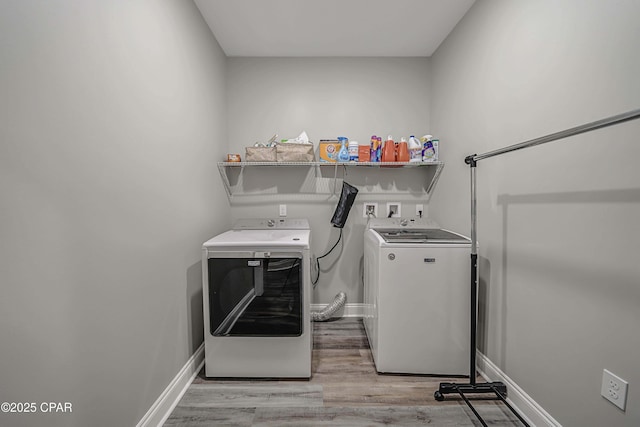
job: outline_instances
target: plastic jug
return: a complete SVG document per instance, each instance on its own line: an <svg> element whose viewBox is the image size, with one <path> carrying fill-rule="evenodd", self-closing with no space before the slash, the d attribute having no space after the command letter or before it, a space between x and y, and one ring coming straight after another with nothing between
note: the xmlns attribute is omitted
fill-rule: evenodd
<svg viewBox="0 0 640 427"><path fill-rule="evenodd" d="M382 150L382 162L395 162L396 160L395 147L395 143L391 135L389 135L386 141Z"/></svg>
<svg viewBox="0 0 640 427"><path fill-rule="evenodd" d="M414 135L410 135L408 146L409 154L409 162L423 162L423 145Z"/></svg>
<svg viewBox="0 0 640 427"><path fill-rule="evenodd" d="M410 158L409 150L408 148L408 144L404 137L403 137L399 143L397 144L396 159L397 162L409 162Z"/></svg>

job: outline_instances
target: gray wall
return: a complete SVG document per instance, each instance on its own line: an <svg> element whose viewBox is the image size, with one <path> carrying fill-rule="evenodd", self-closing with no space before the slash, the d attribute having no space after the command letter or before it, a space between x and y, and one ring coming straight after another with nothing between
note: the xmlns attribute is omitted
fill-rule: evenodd
<svg viewBox="0 0 640 427"><path fill-rule="evenodd" d="M639 120L554 143L481 161L478 165L478 202L481 308L480 350L564 426L635 426L640 424L640 371L637 364L640 353L640 271L638 266L640 231L636 221L640 216ZM479 0L432 58L432 128L441 138L448 173L443 177L431 205L432 216L446 226L469 230L469 173L463 157L530 139L640 107L639 1L547 1ZM605 367L630 382L626 414L600 397L602 371Z"/></svg>
<svg viewBox="0 0 640 427"><path fill-rule="evenodd" d="M0 414L1 426L131 426L137 423L202 342L201 242L229 226L229 211L214 163L226 152L225 58L193 2L168 0L104 1L45 0L41 1L3 0L0 6L0 270L3 291L0 301L0 402L72 402L72 414Z"/></svg>
<svg viewBox="0 0 640 427"><path fill-rule="evenodd" d="M229 150L244 156L245 148L257 141L264 141L276 133L282 138L294 138L304 130L315 143L322 139L334 139L341 134L367 145L372 134L408 138L411 132L420 135L429 132L430 64L427 58L228 58L228 110ZM349 168L345 171L339 168L336 194L340 194L342 178L361 189L344 230L345 245L342 252L337 252L321 261L321 267L325 270L314 293L313 303L329 303L339 291L346 291L349 303L362 303L361 267L363 252L363 233L366 221L362 216L364 201L378 202L385 210L387 201L403 202L403 211L414 216L416 203L423 203L427 209L425 184L433 171L362 169ZM330 198L335 170L328 167L316 175L316 171L304 168L246 170L241 178L233 174L232 181L240 192L269 193L269 197L234 197L232 204L233 217L272 217L278 215L278 204L287 203L289 217L309 217L312 229L312 249L318 255L324 254L338 238L338 230L331 227L330 220L336 205L337 197Z"/></svg>

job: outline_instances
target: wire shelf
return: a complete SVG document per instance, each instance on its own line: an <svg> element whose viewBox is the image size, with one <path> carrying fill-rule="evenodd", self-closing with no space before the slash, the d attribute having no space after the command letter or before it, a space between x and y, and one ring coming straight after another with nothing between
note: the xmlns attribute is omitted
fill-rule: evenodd
<svg viewBox="0 0 640 427"><path fill-rule="evenodd" d="M235 194L235 186L230 183L230 171L237 171L234 175L241 174L248 167L291 168L303 168L316 169L316 179L321 175L320 170L325 170L333 168L336 172L336 178L339 167L350 168L363 168L382 169L390 171L400 171L404 169L429 168L436 168L433 174L428 173L425 187L427 194L430 194L432 189L438 180L444 166L444 162L321 162L316 161L312 162L218 162L217 164L228 198L231 199L236 195L250 196L254 197L260 195L255 193L239 194Z"/></svg>
<svg viewBox="0 0 640 427"><path fill-rule="evenodd" d="M332 167L343 166L350 167L371 166L376 167L393 166L410 167L433 166L444 165L444 162L321 162L316 161L312 162L218 162L218 165L222 167L234 167L257 166L283 167L292 166L317 166Z"/></svg>

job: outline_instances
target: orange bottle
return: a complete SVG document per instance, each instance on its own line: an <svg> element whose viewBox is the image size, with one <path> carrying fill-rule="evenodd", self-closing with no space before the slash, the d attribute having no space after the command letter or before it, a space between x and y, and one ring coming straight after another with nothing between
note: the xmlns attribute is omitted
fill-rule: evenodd
<svg viewBox="0 0 640 427"><path fill-rule="evenodd" d="M382 157L381 162L396 162L395 143L391 135L389 135L384 145L382 152Z"/></svg>
<svg viewBox="0 0 640 427"><path fill-rule="evenodd" d="M401 142L398 143L396 161L399 162L409 162L409 156L408 145L406 141L402 138Z"/></svg>

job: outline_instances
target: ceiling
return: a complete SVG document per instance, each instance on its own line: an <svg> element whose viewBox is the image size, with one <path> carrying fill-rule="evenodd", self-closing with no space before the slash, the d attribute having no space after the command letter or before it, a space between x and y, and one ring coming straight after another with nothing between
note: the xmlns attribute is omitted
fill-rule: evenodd
<svg viewBox="0 0 640 427"><path fill-rule="evenodd" d="M226 55L233 57L313 57L336 56L360 57L364 56L385 57L430 57L476 0L217 0L194 0Z"/></svg>

